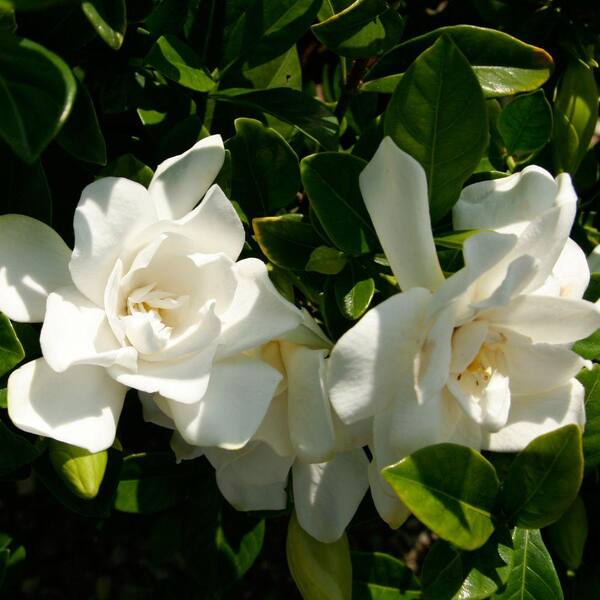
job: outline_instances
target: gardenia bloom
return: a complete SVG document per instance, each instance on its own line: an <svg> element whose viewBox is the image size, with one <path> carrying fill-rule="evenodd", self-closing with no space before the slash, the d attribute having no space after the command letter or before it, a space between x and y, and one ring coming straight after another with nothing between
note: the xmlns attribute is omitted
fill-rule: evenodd
<svg viewBox="0 0 600 600"><path fill-rule="evenodd" d="M331 409L324 383L326 357L332 345L308 314L304 313L304 325L248 353L275 368L283 376L278 386L269 399L270 406L264 419L251 441L240 450L225 450L217 447L199 448L187 445L176 432L171 443L179 459L190 459L204 454L216 470L217 483L225 498L238 510L283 510L287 504L286 488L291 469L294 504L300 525L313 537L327 543L339 539L353 516L368 487L368 460L361 446L365 445L368 433L363 425L349 427L342 424ZM163 426L178 427L169 416L169 407L161 399L144 397L145 418Z"/></svg>
<svg viewBox="0 0 600 600"><path fill-rule="evenodd" d="M266 363L243 353L300 324L301 313L279 295L269 280L265 264L254 258L236 261L244 245L244 228L230 201L213 182L224 162L224 147L219 135L202 139L188 151L159 165L148 189L136 182L114 177L100 179L84 189L74 217L75 243L72 253L55 232L39 221L18 214L0 217L0 309L15 321L43 322L40 341L44 357L22 366L8 378L8 407L11 420L22 429L96 451L111 446L128 386L169 399L174 418L189 443L236 448L246 445L262 421L282 375Z"/></svg>
<svg viewBox="0 0 600 600"><path fill-rule="evenodd" d="M506 178L474 184L464 190L453 214L456 228L496 228L467 237L463 249L465 267L445 280L438 260L430 225L426 177L420 164L386 137L359 179L363 197L401 291L371 310L341 338L331 354L330 397L339 417L348 424L373 416L373 460L370 473L374 500L383 517L394 526L399 525L408 513L379 474L380 469L425 446L445 441L496 451L518 451L538 435L569 423L584 424L584 389L574 377L585 362L570 350L572 343L593 333L600 325L600 307L581 299L590 277L584 254L568 236L576 213L576 196L567 173L554 178L535 166Z"/></svg>

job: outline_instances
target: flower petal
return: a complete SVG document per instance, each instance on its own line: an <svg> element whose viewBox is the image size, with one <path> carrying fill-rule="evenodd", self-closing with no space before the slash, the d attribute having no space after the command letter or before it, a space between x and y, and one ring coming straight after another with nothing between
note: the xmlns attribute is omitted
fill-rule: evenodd
<svg viewBox="0 0 600 600"><path fill-rule="evenodd" d="M484 433L482 447L484 449L501 452L516 452L521 450L530 442L538 436L565 425L575 423L583 429L585 422L585 412L584 401L585 391L581 383L574 379L567 384L561 387L537 394L513 396L508 421L505 427L498 432L489 434Z"/></svg>
<svg viewBox="0 0 600 600"><path fill-rule="evenodd" d="M179 219L191 211L204 195L217 176L224 162L225 151L221 136L215 135L202 139L183 154L170 158L159 164L148 188L160 219Z"/></svg>
<svg viewBox="0 0 600 600"><path fill-rule="evenodd" d="M111 446L115 437L117 423L122 409L126 388L110 378L105 369L93 366L75 366L62 373L57 373L51 369L44 359L38 359L24 365L12 373L8 382L8 408L9 416L16 426L28 432L45 436L84 448L92 452L98 452Z"/></svg>
<svg viewBox="0 0 600 600"><path fill-rule="evenodd" d="M373 158L360 175L360 187L364 200L389 263L401 289L406 291L414 287L422 287L432 290L436 289L443 283L444 277L437 256L431 227L426 176L422 167L414 158L396 146L390 137L385 137L381 143Z"/></svg>
<svg viewBox="0 0 600 600"><path fill-rule="evenodd" d="M326 543L334 542L342 536L368 488L368 460L362 449L356 449L351 451L338 454L329 462L317 464L307 464L297 461L292 468L294 500L298 520L303 529L319 541Z"/></svg>
<svg viewBox="0 0 600 600"><path fill-rule="evenodd" d="M372 498L376 508L380 516L392 529L396 529L402 525L410 515L410 511L399 499L387 481L384 480L380 473L381 469L374 460L369 465L368 474Z"/></svg>
<svg viewBox="0 0 600 600"><path fill-rule="evenodd" d="M142 406L143 415L144 421L163 427L170 429L176 429L172 419L168 415L164 413L155 399L157 395L149 393L138 391L138 397Z"/></svg>
<svg viewBox="0 0 600 600"><path fill-rule="evenodd" d="M264 418L282 376L279 372L262 361L241 355L217 362L213 366L208 387L200 400L193 404L185 404L178 402L169 402L169 407L178 430L188 443L200 446L216 446L227 449L238 449L245 445L255 433Z"/></svg>
<svg viewBox="0 0 600 600"><path fill-rule="evenodd" d="M590 279L590 269L585 254L576 242L569 238L566 243L552 271L552 278L557 282L560 296L570 298L582 298L588 286Z"/></svg>
<svg viewBox="0 0 600 600"><path fill-rule="evenodd" d="M20 322L43 322L47 297L49 293L60 287L71 284L71 278L68 267L71 251L55 231L43 223L27 216L10 214L0 216L0 310L12 320Z"/></svg>
<svg viewBox="0 0 600 600"><path fill-rule="evenodd" d="M126 247L132 244L137 234L157 220L156 210L146 189L138 183L122 178L107 177L88 185L83 191L74 217L75 245L69 266L73 281L80 291L99 306L103 306L104 292L109 277L117 259Z"/></svg>
<svg viewBox="0 0 600 600"><path fill-rule="evenodd" d="M472 321L456 329L453 334L452 339L452 356L450 366L450 372L457 374L462 373L476 357L488 333L488 325L486 321Z"/></svg>
<svg viewBox="0 0 600 600"><path fill-rule="evenodd" d="M291 444L288 420L288 409L287 390L274 396L264 418L252 439L269 444L274 451L281 456L295 456L295 451Z"/></svg>
<svg viewBox="0 0 600 600"><path fill-rule="evenodd" d="M331 402L340 418L346 423L354 423L382 411L385 406L406 394L406 389L414 394L415 367L414 363L422 341L424 321L431 295L427 289L414 288L406 292L393 296L367 312L361 320L342 336L335 346L329 360L328 383Z"/></svg>

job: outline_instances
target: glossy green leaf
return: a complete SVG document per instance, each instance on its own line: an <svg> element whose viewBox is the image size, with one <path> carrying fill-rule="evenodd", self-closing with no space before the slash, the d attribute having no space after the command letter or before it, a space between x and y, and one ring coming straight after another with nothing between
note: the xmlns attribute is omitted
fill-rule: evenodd
<svg viewBox="0 0 600 600"><path fill-rule="evenodd" d="M323 21L329 18L335 14L340 12L346 9L353 4L356 0L323 0L322 4L317 16L319 21Z"/></svg>
<svg viewBox="0 0 600 600"><path fill-rule="evenodd" d="M585 389L585 402L586 422L583 437L583 449L585 470L590 470L600 465L600 365L594 365L591 370L584 369L577 375L577 379L581 382Z"/></svg>
<svg viewBox="0 0 600 600"><path fill-rule="evenodd" d="M359 187L359 175L366 166L366 162L355 156L345 153L326 152L312 155L303 159L301 163L302 182L315 212L327 235L338 248L351 255L366 253L377 247L377 239L369 216L364 204Z"/></svg>
<svg viewBox="0 0 600 600"><path fill-rule="evenodd" d="M0 421L0 476L5 476L31 463L39 457L43 450L43 446L30 443L24 436L12 430Z"/></svg>
<svg viewBox="0 0 600 600"><path fill-rule="evenodd" d="M583 460L581 431L577 425L568 425L538 437L528 444L517 456L512 464L504 483L501 498L504 510L510 522L520 527L535 529L544 527L558 520L576 498L583 476Z"/></svg>
<svg viewBox="0 0 600 600"><path fill-rule="evenodd" d="M578 341L573 345L572 350L584 358L590 360L597 359L600 355L600 329L588 336L588 337Z"/></svg>
<svg viewBox="0 0 600 600"><path fill-rule="evenodd" d="M6 374L22 361L25 357L25 352L19 340L9 319L4 314L0 313L0 376Z"/></svg>
<svg viewBox="0 0 600 600"><path fill-rule="evenodd" d="M93 499L98 495L105 473L108 461L108 455L107 451L92 453L84 449L51 439L49 446L49 458L56 472L68 488L76 495L85 500Z"/></svg>
<svg viewBox="0 0 600 600"><path fill-rule="evenodd" d="M301 215L286 215L275 217L255 218L252 223L256 239L262 251L271 262L280 267L297 270L303 270L308 262L313 251L318 247L322 245L322 241L312 226L308 223L303 221Z"/></svg>
<svg viewBox="0 0 600 600"><path fill-rule="evenodd" d="M86 88L82 83L78 83L78 90L75 102L69 118L59 133L56 139L59 145L73 156L79 160L101 165L107 165L106 144L98 120L92 100Z"/></svg>
<svg viewBox="0 0 600 600"><path fill-rule="evenodd" d="M286 141L274 130L253 119L240 118L235 121L236 135L227 141L226 148L231 152L232 168L232 183L231 196L242 208L249 217L269 215L293 202L300 187L300 173L298 159L295 153Z"/></svg>
<svg viewBox="0 0 600 600"><path fill-rule="evenodd" d="M334 275L338 273L344 268L347 263L347 259L343 253L333 248L326 246L319 246L312 252L304 270L329 275Z"/></svg>
<svg viewBox="0 0 600 600"><path fill-rule="evenodd" d="M33 163L60 129L67 119L74 103L77 88L75 79L69 67L56 55L36 43L26 39L0 34L0 135L10 146L17 156L26 162Z"/></svg>
<svg viewBox="0 0 600 600"><path fill-rule="evenodd" d="M99 177L123 177L137 182L147 188L154 174L152 169L139 160L132 154L125 154L112 161L103 169L99 173Z"/></svg>
<svg viewBox="0 0 600 600"><path fill-rule="evenodd" d="M321 4L321 0L278 0L274 3L270 0L252 0L228 33L223 58L223 64L227 69L238 60L243 59L251 66L259 65L280 55L294 45L297 40L305 33L314 19Z"/></svg>
<svg viewBox="0 0 600 600"><path fill-rule="evenodd" d="M571 570L576 570L582 565L583 553L588 534L588 522L586 509L581 497L578 496L574 502L558 521L553 524L546 530L549 542L555 552L566 567Z"/></svg>
<svg viewBox="0 0 600 600"><path fill-rule="evenodd" d="M494 600L563 600L563 595L559 580L550 556L544 544L539 530L515 528L512 533L514 557L511 570L504 588L490 597Z"/></svg>
<svg viewBox="0 0 600 600"><path fill-rule="evenodd" d="M127 24L125 0L85 0L80 4L85 15L96 32L105 43L114 50L118 50L123 43Z"/></svg>
<svg viewBox="0 0 600 600"><path fill-rule="evenodd" d="M391 136L398 146L418 160L426 171L432 219L434 223L447 214L457 200L464 183L476 168L487 146L488 140L487 112L484 98L477 80L465 57L449 38L442 36L412 64L398 85L385 112L384 127L385 134Z"/></svg>
<svg viewBox="0 0 600 600"><path fill-rule="evenodd" d="M498 118L497 125L499 132L510 155L524 156L540 149L548 142L552 134L552 111L542 89L532 93L517 96L514 100L503 109Z"/></svg>
<svg viewBox="0 0 600 600"><path fill-rule="evenodd" d="M337 138L338 124L336 119L328 108L316 99L310 97L299 91L283 87L264 90L253 90L242 88L232 88L220 91L212 95L217 101L230 103L248 109L269 114L295 127L307 137L327 149L334 149L337 145Z"/></svg>
<svg viewBox="0 0 600 600"><path fill-rule="evenodd" d="M402 17L384 0L358 0L343 10L313 26L312 30L315 35L325 46L339 55L351 58L367 58L379 55L387 51L399 43L403 31L404 23Z"/></svg>
<svg viewBox="0 0 600 600"><path fill-rule="evenodd" d="M421 597L420 584L411 570L403 563L391 555L379 552L351 552L353 576L352 600L415 600Z"/></svg>
<svg viewBox="0 0 600 600"><path fill-rule="evenodd" d="M592 69L580 60L572 60L567 66L559 83L554 104L554 119L553 142L554 164L556 170L572 173L576 172L590 144L598 116L598 89Z"/></svg>
<svg viewBox="0 0 600 600"><path fill-rule="evenodd" d="M415 516L442 538L463 549L473 550L482 546L494 531L493 512L499 489L499 482L494 468L481 454L470 448L453 444L445 443L423 448L382 471L384 477L404 504L413 512Z"/></svg>
<svg viewBox="0 0 600 600"><path fill-rule="evenodd" d="M345 534L337 541L329 544L320 542L313 538L303 530L298 521L294 512L289 521L286 546L287 561L292 576L304 600L350 600L352 596L352 566L348 541Z"/></svg>
<svg viewBox="0 0 600 600"><path fill-rule="evenodd" d="M246 65L242 67L243 76L250 82L255 89L264 89L282 87L287 87L297 90L302 90L302 75L300 59L297 48L294 46L281 55L263 64L251 67Z"/></svg>
<svg viewBox="0 0 600 600"><path fill-rule="evenodd" d="M159 38L152 47L146 58L146 63L157 70L166 77L191 90L202 92L207 92L215 87L215 83L204 66L200 57L186 44L174 36L168 35Z"/></svg>
<svg viewBox="0 0 600 600"><path fill-rule="evenodd" d="M422 572L422 584L425 597L429 600L484 600L504 585L509 575L513 559L512 539L509 530L504 527L496 530L486 543L479 549L472 551L461 550L442 540L435 543L426 556Z"/></svg>
<svg viewBox="0 0 600 600"><path fill-rule="evenodd" d="M442 35L448 36L461 51L471 65L487 97L499 97L535 90L547 81L553 71L553 61L551 56L543 49L525 43L503 32L470 25L456 25L440 28L405 42L388 52L366 75L365 80L368 81L404 72L418 55L434 43Z"/></svg>
<svg viewBox="0 0 600 600"><path fill-rule="evenodd" d="M370 305L375 292L375 284L374 279L365 275L351 265L346 269L336 278L334 286L337 304L342 315L349 320L357 320L366 312Z"/></svg>

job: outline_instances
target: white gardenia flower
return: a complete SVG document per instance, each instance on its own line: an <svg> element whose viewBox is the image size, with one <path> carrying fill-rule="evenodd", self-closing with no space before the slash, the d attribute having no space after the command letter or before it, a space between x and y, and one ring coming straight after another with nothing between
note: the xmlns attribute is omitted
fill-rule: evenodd
<svg viewBox="0 0 600 600"><path fill-rule="evenodd" d="M294 506L301 526L316 539L328 543L340 538L368 488L368 460L362 448L367 442L369 433L364 423L351 427L343 425L331 409L324 382L326 357L332 345L308 314L304 312L305 324L291 332L265 344L251 353L282 373L282 380L270 399L270 407L263 421L250 442L240 450L227 450L215 447L201 448L189 446L175 433L171 443L178 459L190 459L204 454L216 470L217 483L224 497L238 510L280 510L286 508L288 477L292 472ZM170 418L168 406L156 397L152 398L142 397L146 419L163 426L178 427Z"/></svg>
<svg viewBox="0 0 600 600"><path fill-rule="evenodd" d="M454 212L454 227L498 229L474 234L463 243L464 268L445 280L436 254L429 217L426 176L419 163L386 138L360 177L361 191L382 245L402 292L374 307L337 342L330 360L330 398L340 418L348 424L374 416L370 478L374 500L383 518L396 527L409 514L379 474L380 469L425 446L445 441L496 451L518 451L539 435L568 423L585 424L584 389L574 377L585 362L570 350L572 343L593 333L600 325L600 307L581 299L590 277L584 254L568 236L576 213L576 196L567 173L555 179L536 166L504 179L474 184L464 190Z"/></svg>
<svg viewBox="0 0 600 600"><path fill-rule="evenodd" d="M125 394L129 387L168 398L175 421L184 423L180 431L190 443L236 448L244 446L258 428L270 404L266 399L277 387L282 376L276 369L243 353L300 324L301 313L279 295L269 280L265 264L254 258L237 261L244 244L244 227L230 202L214 181L224 161L224 148L220 135L203 139L188 151L159 165L148 189L133 181L112 177L100 179L84 189L74 217L75 243L72 253L56 233L41 222L21 215L0 216L0 309L14 321L43 322L40 340L44 358L26 364L11 375L8 384L8 407L11 420L22 429L96 451L112 445Z"/></svg>

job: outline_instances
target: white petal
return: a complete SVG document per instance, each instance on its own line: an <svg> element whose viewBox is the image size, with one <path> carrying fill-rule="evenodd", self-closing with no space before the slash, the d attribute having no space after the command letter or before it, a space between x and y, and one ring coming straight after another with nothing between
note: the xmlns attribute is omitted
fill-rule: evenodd
<svg viewBox="0 0 600 600"><path fill-rule="evenodd" d="M367 312L361 320L342 336L335 346L329 360L328 383L331 402L342 421L352 423L373 415L398 398L402 397L406 388L414 391L415 370L414 362L422 341L424 321L431 295L429 291L422 288L413 288L407 292L393 296Z"/></svg>
<svg viewBox="0 0 600 600"><path fill-rule="evenodd" d="M338 454L329 462L317 464L305 464L298 461L293 465L293 480L294 502L298 520L303 529L319 541L326 543L334 542L341 537L359 505L369 485L367 473L369 462L361 448L352 451Z"/></svg>
<svg viewBox="0 0 600 600"><path fill-rule="evenodd" d="M301 310L303 321L298 327L281 335L278 339L300 345L315 349L331 349L332 343L312 316L303 307Z"/></svg>
<svg viewBox="0 0 600 600"><path fill-rule="evenodd" d="M169 158L159 165L149 186L149 191L160 219L178 219L187 214L199 201L204 195L217 176L224 162L225 152L221 136L215 135L201 140L183 154Z"/></svg>
<svg viewBox="0 0 600 600"><path fill-rule="evenodd" d="M288 419L288 408L287 389L281 393L275 395L261 424L252 438L253 440L262 441L270 445L273 450L281 456L294 456L295 452L290 439Z"/></svg>
<svg viewBox="0 0 600 600"><path fill-rule="evenodd" d="M205 452L205 449L187 444L180 434L176 431L174 431L171 437L170 446L176 458L177 464L184 460L191 460L203 456Z"/></svg>
<svg viewBox="0 0 600 600"><path fill-rule="evenodd" d="M104 368L92 366L76 366L62 373L56 373L49 367L44 359L38 359L24 365L12 373L8 382L8 406L9 416L16 426L28 432L45 436L95 452L103 450L111 446L114 440L118 421L127 389L110 378Z"/></svg>
<svg viewBox="0 0 600 600"><path fill-rule="evenodd" d="M258 259L248 258L235 264L233 269L238 281L238 287L232 302L226 313L222 315L223 328L218 355L221 358L229 357L267 342L295 328L302 323L302 314L297 308L282 297L270 281L265 264Z"/></svg>
<svg viewBox="0 0 600 600"><path fill-rule="evenodd" d="M213 366L208 387L201 400L193 404L185 404L177 402L169 402L169 406L178 430L189 444L201 446L217 446L227 449L238 449L245 445L255 433L264 418L281 378L280 373L262 361L241 355L217 362Z"/></svg>
<svg viewBox="0 0 600 600"><path fill-rule="evenodd" d="M324 388L325 350L315 350L294 344L281 342L281 352L286 371L288 387L287 394L289 427L291 442L299 459L305 462L322 462L331 458L335 447L335 434L328 397Z"/></svg>
<svg viewBox="0 0 600 600"><path fill-rule="evenodd" d="M163 427L170 429L176 429L172 419L166 414L161 409L159 405L156 401L157 394L154 394L138 391L138 397L142 405L143 417L145 421Z"/></svg>
<svg viewBox="0 0 600 600"><path fill-rule="evenodd" d="M552 271L552 276L558 283L560 296L571 298L582 298L588 286L590 279L590 269L585 254L576 242L569 238L566 243Z"/></svg>
<svg viewBox="0 0 600 600"><path fill-rule="evenodd" d="M401 288L404 292L413 287L424 287L431 290L437 289L443 282L444 278L437 256L431 227L426 176L422 167L414 158L397 147L390 137L385 137L381 143L373 158L360 175L360 188L366 205L386 256Z"/></svg>
<svg viewBox="0 0 600 600"><path fill-rule="evenodd" d="M88 364L106 367L120 365L128 369L135 369L137 365L137 352L132 347L122 347L115 338L106 318L106 314L72 285L60 289L48 296L46 315L40 337L40 343L45 359L53 370L61 372L75 365Z"/></svg>
<svg viewBox="0 0 600 600"><path fill-rule="evenodd" d="M600 327L600 307L587 301L576 299L534 295L522 295L513 300L509 305L481 312L481 317L486 319L492 324L500 328L504 327L531 338L534 342L556 344L572 343L590 335Z"/></svg>
<svg viewBox="0 0 600 600"><path fill-rule="evenodd" d="M146 189L138 183L122 178L107 177L88 185L83 191L74 218L75 245L69 266L73 281L80 291L99 306L103 306L104 292L108 279L117 259L125 248L133 244L135 237L144 229L157 220L156 210Z"/></svg>
<svg viewBox="0 0 600 600"><path fill-rule="evenodd" d="M583 429L585 422L584 387L574 378L567 385L534 395L513 396L508 422L504 428L496 433L484 434L482 448L500 452L516 452L521 450L530 442L538 436L568 424L577 424Z"/></svg>
<svg viewBox="0 0 600 600"><path fill-rule="evenodd" d="M222 494L234 508L241 511L258 510L281 510L286 508L287 500L286 488L289 470L293 462L293 457L282 457L275 453L267 444L253 443L238 451L227 451L217 448L206 448L206 457L216 469L217 484Z"/></svg>
<svg viewBox="0 0 600 600"><path fill-rule="evenodd" d="M381 470L374 460L369 465L368 474L372 498L375 506L380 516L392 529L396 529L402 525L410 515L410 511L399 499L389 484L383 478L380 472Z"/></svg>
<svg viewBox="0 0 600 600"><path fill-rule="evenodd" d="M10 214L0 216L0 310L12 320L22 322L43 322L47 297L49 293L60 287L72 284L68 268L71 251L55 231L43 223L27 216Z"/></svg>
<svg viewBox="0 0 600 600"><path fill-rule="evenodd" d="M462 373L476 357L488 333L488 325L486 321L474 321L457 328L454 332L452 338L452 357L450 367L450 371L457 374Z"/></svg>
<svg viewBox="0 0 600 600"><path fill-rule="evenodd" d="M531 221L541 213L553 207L557 191L557 184L549 173L538 166L528 166L521 172L503 178L475 183L464 188L458 201L453 208L453 227L458 230L481 229L496 229L510 225Z"/></svg>

